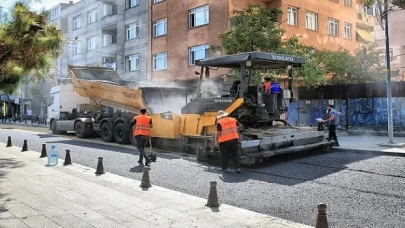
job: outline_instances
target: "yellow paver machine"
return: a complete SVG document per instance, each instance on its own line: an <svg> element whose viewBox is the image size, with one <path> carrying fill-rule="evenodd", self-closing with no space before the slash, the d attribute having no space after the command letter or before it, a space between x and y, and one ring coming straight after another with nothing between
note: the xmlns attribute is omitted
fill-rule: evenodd
<svg viewBox="0 0 405 228"><path fill-rule="evenodd" d="M298 128L290 126L285 120L281 120L280 116L286 112L292 99L293 70L305 63L303 59L291 56L269 53L254 52L196 60L196 65L201 67L199 86L193 88L144 86L140 85L133 87L128 82L122 81L116 72L109 68L95 67L69 66L69 70L72 80L74 93L89 99L87 104L79 104L70 112L65 112L54 118L49 118L52 131L56 133L75 131L78 137L87 137L98 133L104 141L123 144L130 143L134 144L132 135L133 117L138 114L140 108L145 107L152 118L154 125L151 134L154 148L167 152L178 152L195 154L199 160L217 161L219 153L214 146L214 142L217 111L224 110L239 121L243 126L241 133L240 143L241 163L247 165L259 163L274 155L319 149L331 149L332 143L324 141L324 132ZM288 69L289 81L289 87L284 89L277 87L278 83L274 83L273 93L264 93L262 85L251 85L250 80L253 72L264 69ZM221 68L233 69L240 74L230 89L219 94L213 94L206 82L210 81L210 71Z"/></svg>

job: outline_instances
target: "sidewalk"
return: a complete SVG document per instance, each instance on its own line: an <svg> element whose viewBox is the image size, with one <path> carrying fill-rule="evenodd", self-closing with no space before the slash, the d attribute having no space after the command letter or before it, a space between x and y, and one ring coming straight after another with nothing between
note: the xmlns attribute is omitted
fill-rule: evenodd
<svg viewBox="0 0 405 228"><path fill-rule="evenodd" d="M274 217L223 204L217 209L205 207L207 200L167 189L153 185L148 190L141 190L139 181L107 173L98 177L94 174L95 169L75 164L63 167L63 160L59 160L59 166L46 167L47 158L39 159L39 153L30 151L21 153L21 148L16 147L6 148L4 143L0 143L0 228L27 227L39 227L44 228L63 227L76 228L99 227L107 228L134 227L174 227L178 228L205 227L209 228L222 227L288 228L310 227ZM207 196L209 191L209 183L207 183ZM153 168L150 173L151 178L153 174ZM98 163L95 159L95 168Z"/></svg>
<svg viewBox="0 0 405 228"><path fill-rule="evenodd" d="M389 142L389 138L386 136L338 136L340 147L334 147L333 151L350 152L369 153L376 154L396 156L405 156L405 146L398 145L398 148L380 147L379 144L385 144ZM394 137L394 143L397 144L405 143L405 137Z"/></svg>

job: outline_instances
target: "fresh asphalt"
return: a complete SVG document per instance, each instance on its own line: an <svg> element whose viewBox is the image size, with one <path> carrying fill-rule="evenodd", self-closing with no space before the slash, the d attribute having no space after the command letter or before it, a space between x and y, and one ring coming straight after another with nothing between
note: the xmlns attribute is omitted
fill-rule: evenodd
<svg viewBox="0 0 405 228"><path fill-rule="evenodd" d="M329 227L391 227L405 227L405 157L399 157L341 152L296 156L280 157L259 167L253 168L245 168L242 174L231 173L223 174L214 166L176 155L164 154L159 154L156 163L152 163L150 174L152 184L201 197L207 197L209 190L209 181L218 181L218 192L220 203L224 203L286 219L296 222L314 226L316 219L316 205L321 202L327 205ZM142 169L136 162L138 158L136 150L129 146L123 147L113 143L107 145L98 139L86 140L80 140L72 136L56 136L49 133L47 129L43 129L14 126L0 125L0 141L6 144L7 136L11 136L13 145L21 147L24 139L28 139L28 146L29 150L40 152L43 143L47 144L48 152L51 145L56 145L58 149L60 158L64 158L66 148L71 151L72 162L94 168L97 166L97 157L103 157L105 171L139 180L141 179ZM12 129L5 129L8 127L24 129L31 131L24 131Z"/></svg>

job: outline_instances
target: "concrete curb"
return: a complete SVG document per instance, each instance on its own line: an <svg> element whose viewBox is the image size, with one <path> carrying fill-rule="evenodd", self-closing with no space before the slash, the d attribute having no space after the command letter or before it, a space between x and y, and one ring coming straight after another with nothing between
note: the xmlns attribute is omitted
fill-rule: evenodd
<svg viewBox="0 0 405 228"><path fill-rule="evenodd" d="M41 124L35 124L37 123L31 124L22 124L10 122L0 122L0 125L9 125L22 126L29 127L44 128L49 128L49 126Z"/></svg>
<svg viewBox="0 0 405 228"><path fill-rule="evenodd" d="M388 137L388 132L386 131L381 131L363 130L348 130L347 133L351 136L383 136ZM395 132L393 133L394 137L405 137L405 132Z"/></svg>
<svg viewBox="0 0 405 228"><path fill-rule="evenodd" d="M389 156L398 156L405 157L405 152L390 152L386 151L370 150L357 149L343 148L333 148L332 152L348 152L366 154L382 155Z"/></svg>

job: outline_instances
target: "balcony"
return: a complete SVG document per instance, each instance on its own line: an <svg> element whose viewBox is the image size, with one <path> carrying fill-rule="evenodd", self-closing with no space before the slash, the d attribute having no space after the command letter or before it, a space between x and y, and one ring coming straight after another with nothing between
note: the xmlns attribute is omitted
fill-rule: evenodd
<svg viewBox="0 0 405 228"><path fill-rule="evenodd" d="M368 31L373 31L376 24L376 20L375 17L369 14L368 14L357 12L357 19L356 24L357 28L362 29Z"/></svg>
<svg viewBox="0 0 405 228"><path fill-rule="evenodd" d="M112 26L106 27L102 29L102 45L103 47L112 45L117 43L117 26L116 25Z"/></svg>
<svg viewBox="0 0 405 228"><path fill-rule="evenodd" d="M111 56L106 56L102 58L102 62L104 67L109 67L114 69L115 71L117 67L117 56L115 55L109 55Z"/></svg>

